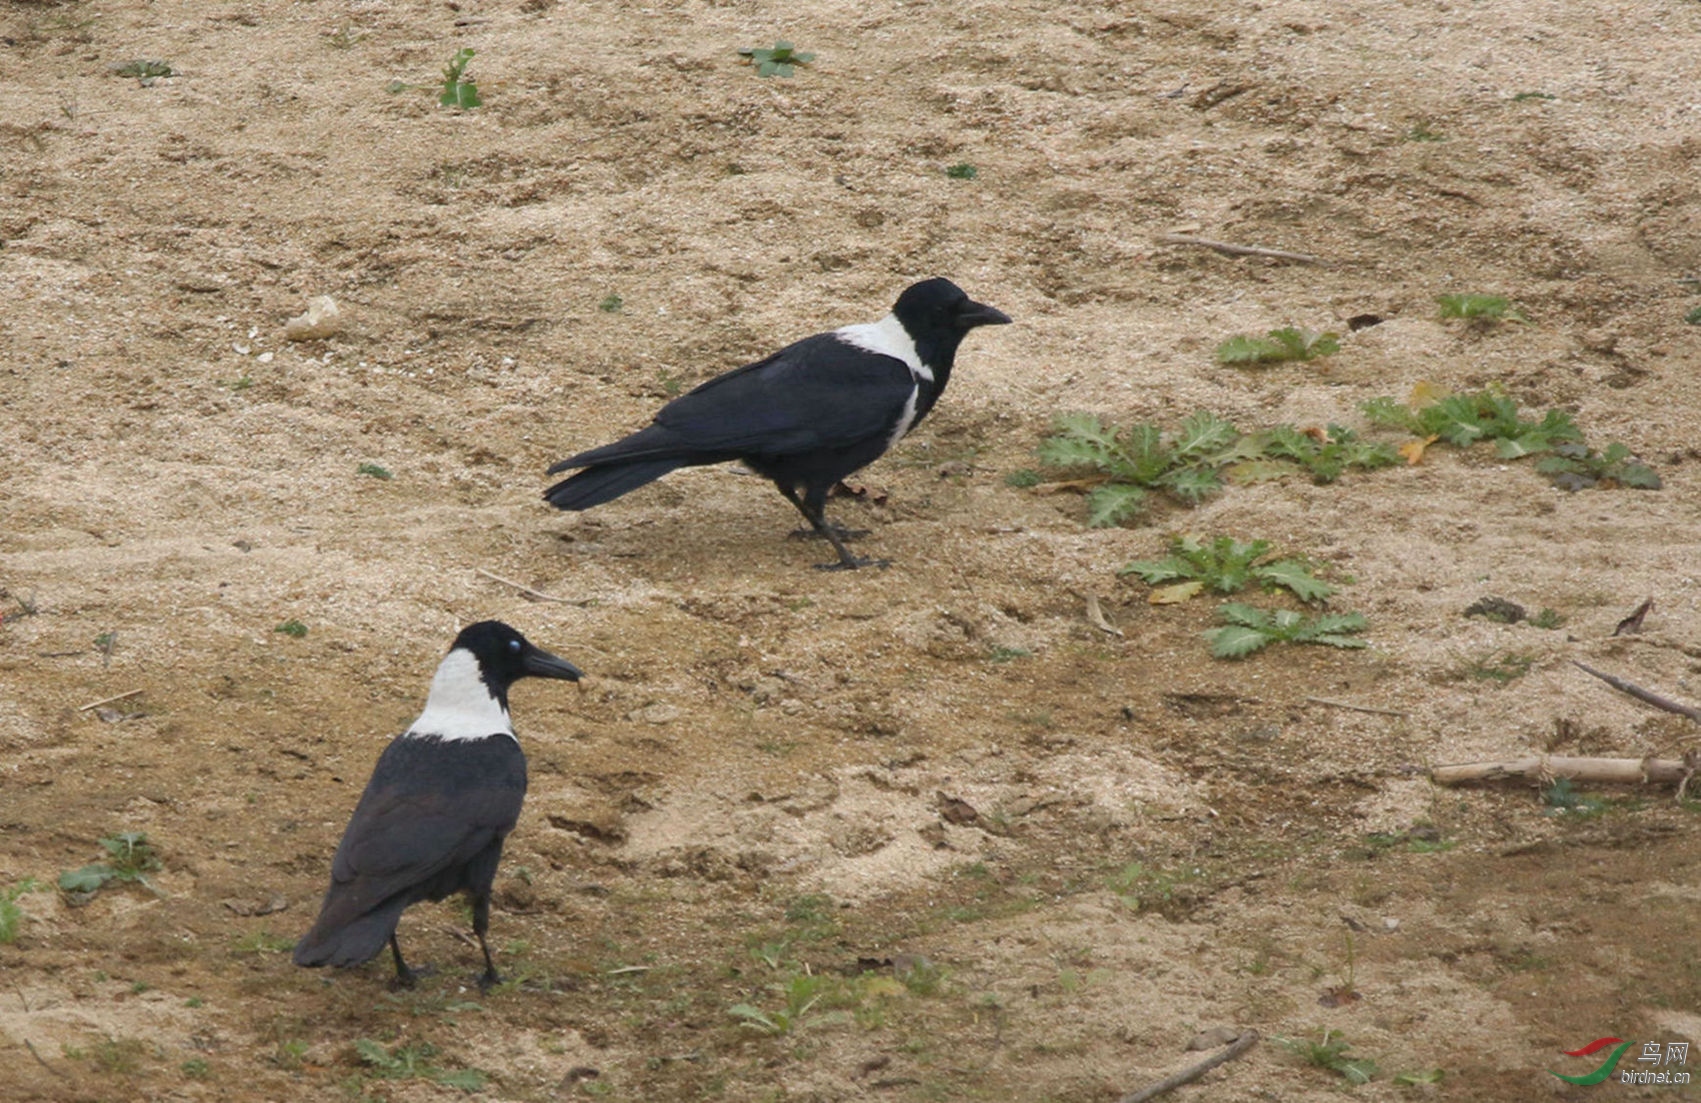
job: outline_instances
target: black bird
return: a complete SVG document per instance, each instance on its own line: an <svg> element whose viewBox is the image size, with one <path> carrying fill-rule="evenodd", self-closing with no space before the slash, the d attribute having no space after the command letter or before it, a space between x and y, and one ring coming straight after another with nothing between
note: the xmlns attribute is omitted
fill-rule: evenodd
<svg viewBox="0 0 1701 1103"><path fill-rule="evenodd" d="M562 510L584 510L619 497L680 467L739 460L771 481L837 551L839 562L819 565L824 569L856 568L874 562L852 556L842 541L850 534L825 521L825 495L835 484L878 458L927 416L948 382L959 342L975 326L1010 323L1004 312L974 301L948 279L934 278L908 286L886 318L806 338L758 362L715 377L660 409L651 425L612 444L574 455L549 468L549 475L576 468L585 469L546 490L545 499Z"/></svg>
<svg viewBox="0 0 1701 1103"><path fill-rule="evenodd" d="M487 620L462 629L436 671L424 711L412 726L384 749L334 856L331 883L314 926L296 945L292 960L300 966L352 966L372 959L389 942L399 986L412 986L417 974L404 963L395 933L400 915L409 905L465 891L473 904L473 927L486 960L481 989L500 981L486 941L491 888L506 836L516 824L526 789L526 761L512 728L507 705L508 686L526 676L578 681L582 673L573 665L534 646L509 625Z"/></svg>

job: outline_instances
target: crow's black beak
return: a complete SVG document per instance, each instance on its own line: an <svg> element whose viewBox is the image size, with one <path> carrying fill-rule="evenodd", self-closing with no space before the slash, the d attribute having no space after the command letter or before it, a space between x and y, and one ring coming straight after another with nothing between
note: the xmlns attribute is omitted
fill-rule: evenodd
<svg viewBox="0 0 1701 1103"><path fill-rule="evenodd" d="M582 676L582 672L571 663L534 646L529 646L523 661L523 673L527 676L574 681L578 681Z"/></svg>
<svg viewBox="0 0 1701 1103"><path fill-rule="evenodd" d="M1008 315L993 307L968 299L958 309L956 319L960 328L967 329L983 325L994 325L1009 324L1013 321Z"/></svg>

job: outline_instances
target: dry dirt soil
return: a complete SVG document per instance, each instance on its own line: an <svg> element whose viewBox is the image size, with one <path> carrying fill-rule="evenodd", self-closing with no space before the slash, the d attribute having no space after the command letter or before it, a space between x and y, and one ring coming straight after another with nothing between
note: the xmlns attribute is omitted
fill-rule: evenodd
<svg viewBox="0 0 1701 1103"><path fill-rule="evenodd" d="M1695 729L1579 672L1578 659L1684 701L1701 698L1700 453L1701 284L1701 4L1467 0L850 3L364 0L15 0L0 6L0 404L0 885L19 913L0 955L0 1095L27 1100L452 1099L477 1080L488 1099L1112 1101L1199 1056L1183 1049L1200 1031L1257 1029L1266 1040L1175 1100L1698 1098L1698 1088L1566 1085L1596 1062L1560 1054L1601 1036L1701 1044L1701 819L1670 787L1588 787L1571 810L1545 805L1537 784L1442 790L1428 767L1541 753L1682 757ZM684 472L583 516L540 502L550 462L640 426L669 395L811 332L880 316L909 281L945 274L1017 322L971 334L936 414L830 506L891 568L829 574L770 485L723 467ZM481 995L464 907L420 906L401 925L411 956L438 969L414 992L390 992L386 963L333 975L293 968L287 948L312 919L339 833L380 748L418 712L433 668L460 624L499 616L589 672L583 684L522 683L512 700L532 787L498 879L493 942L512 983ZM1416 388L1501 389L1531 414L1567 410L1597 446L1621 440L1662 475L1663 490L1556 489L1525 460L1436 445L1414 467L1235 484L1195 509L1160 498L1124 527L1088 529L1079 493L1016 481L1061 411L1170 426L1203 409L1241 424L1369 427L1359 404ZM1119 566L1159 555L1173 532L1259 537L1316 563L1370 623L1367 650L1275 646L1238 663L1208 657L1214 599L1161 607ZM1342 333L1336 356L1248 370L1215 363L1218 341L1287 325ZM145 832L162 868L76 902L54 886L121 832ZM761 79L736 51L784 37L817 56L791 79ZM1439 294L1505 294L1524 320L1444 322ZM1377 1069L1361 1088L1292 1050L1325 1035ZM282 324L322 294L343 310L335 337L289 342ZM438 107L442 67L465 46L484 107ZM1311 264L1161 242L1176 232L1316 256ZM1541 627L1462 615L1485 596L1553 612ZM1618 620L1652 596L1642 634L1613 637ZM148 83L115 68L147 58L172 70Z"/></svg>

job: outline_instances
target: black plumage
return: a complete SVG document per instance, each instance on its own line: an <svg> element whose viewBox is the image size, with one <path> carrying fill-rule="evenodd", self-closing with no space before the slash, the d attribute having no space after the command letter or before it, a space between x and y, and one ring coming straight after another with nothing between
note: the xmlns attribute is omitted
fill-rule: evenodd
<svg viewBox="0 0 1701 1103"><path fill-rule="evenodd" d="M760 361L713 378L663 407L649 426L614 443L574 455L552 466L548 473L584 469L546 490L545 499L562 510L583 510L609 501L681 467L738 460L769 479L835 549L840 559L823 568L854 568L871 562L851 555L842 541L847 534L825 520L825 496L836 483L875 460L924 419L948 384L959 342L974 327L1011 322L1005 313L972 300L950 280L935 277L909 286L885 319L805 338Z"/></svg>
<svg viewBox="0 0 1701 1103"><path fill-rule="evenodd" d="M517 822L526 790L526 761L509 722L506 691L513 682L526 676L576 680L582 675L573 665L538 648L506 624L487 620L463 629L439 667L424 711L408 731L394 739L382 754L348 824L333 861L331 882L316 922L294 949L293 961L299 966L352 966L369 960L390 944L399 985L412 985L415 975L402 958L395 932L401 914L409 905L466 891L473 905L473 926L485 958L484 987L499 980L486 940L491 890L505 839Z"/></svg>

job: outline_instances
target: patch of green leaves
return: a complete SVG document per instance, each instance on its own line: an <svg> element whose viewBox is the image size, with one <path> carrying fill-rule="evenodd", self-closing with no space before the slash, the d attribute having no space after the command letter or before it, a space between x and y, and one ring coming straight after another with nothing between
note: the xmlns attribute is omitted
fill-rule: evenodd
<svg viewBox="0 0 1701 1103"><path fill-rule="evenodd" d="M1555 95L1537 91L1526 91L1515 94L1512 98L1512 103L1519 103L1533 101L1551 101L1557 99Z"/></svg>
<svg viewBox="0 0 1701 1103"><path fill-rule="evenodd" d="M111 882L136 882L153 889L145 874L162 869L162 863L143 832L124 832L98 840L107 855L107 860L62 872L58 879L58 887L76 902L84 902Z"/></svg>
<svg viewBox="0 0 1701 1103"><path fill-rule="evenodd" d="M1688 311L1684 316L1683 321L1688 324L1701 326L1701 306L1698 306Z"/></svg>
<svg viewBox="0 0 1701 1103"><path fill-rule="evenodd" d="M1266 540L1239 541L1230 537L1205 538L1191 534L1172 537L1168 556L1155 560L1131 561L1117 572L1123 576L1134 574L1151 585L1197 582L1200 590L1207 588L1223 594L1237 593L1256 582L1266 589L1286 588L1302 601L1322 601L1335 592L1335 587L1315 577L1309 564L1295 557L1270 558L1272 544Z"/></svg>
<svg viewBox="0 0 1701 1103"><path fill-rule="evenodd" d="M947 178L965 180L975 180L978 175L978 169L973 165L965 162L952 165L946 169Z"/></svg>
<svg viewBox="0 0 1701 1103"><path fill-rule="evenodd" d="M304 638L308 633L308 628L304 623L292 618L281 623L275 627L274 632L283 634L297 639Z"/></svg>
<svg viewBox="0 0 1701 1103"><path fill-rule="evenodd" d="M1559 778L1542 792L1542 802L1550 815L1563 815L1578 818L1591 818L1601 815L1607 808L1606 802L1579 791L1568 778Z"/></svg>
<svg viewBox="0 0 1701 1103"><path fill-rule="evenodd" d="M1368 629L1368 620L1360 613L1321 614L1310 616L1290 610L1267 611L1246 604L1230 602L1219 607L1218 614L1226 626L1210 630L1205 633L1215 657L1227 659L1243 658L1273 643L1317 644L1340 648L1364 648L1369 644L1355 635Z"/></svg>
<svg viewBox="0 0 1701 1103"><path fill-rule="evenodd" d="M1338 1074L1354 1085L1368 1084L1378 1072L1376 1061L1366 1058L1348 1058L1345 1053L1351 1046L1342 1037L1327 1029L1323 1029L1321 1040L1274 1037L1273 1041L1308 1064Z"/></svg>
<svg viewBox="0 0 1701 1103"><path fill-rule="evenodd" d="M1369 470L1395 465L1401 462L1397 451L1387 443L1367 441L1346 427L1331 423L1325 431L1303 431L1292 425L1279 425L1256 434L1253 450L1267 459L1250 461L1229 469L1228 474L1238 479L1265 477L1282 472L1274 470L1265 471L1255 465L1270 465L1271 460L1296 466L1310 475L1314 483L1324 485L1334 482L1348 467Z"/></svg>
<svg viewBox="0 0 1701 1103"><path fill-rule="evenodd" d="M1579 441L1569 441L1555 446L1550 454L1536 461L1536 470L1549 477L1555 486L1571 491L1608 482L1635 489L1659 490L1663 485L1659 475L1634 457L1626 445L1616 442L1611 444L1602 452L1598 452Z"/></svg>
<svg viewBox="0 0 1701 1103"><path fill-rule="evenodd" d="M1501 458L1512 459L1553 449L1558 444L1583 441L1583 435L1569 413L1556 409L1547 410L1540 422L1519 418L1517 404L1504 394L1489 390L1448 395L1415 410L1386 396L1366 401L1360 408L1373 424L1387 428L1401 429L1421 437L1435 436L1452 445L1465 446L1492 439Z"/></svg>
<svg viewBox="0 0 1701 1103"><path fill-rule="evenodd" d="M1420 123L1410 128L1405 135L1406 140L1421 143L1446 141L1445 136L1428 128L1426 124Z"/></svg>
<svg viewBox="0 0 1701 1103"><path fill-rule="evenodd" d="M476 52L470 48L462 48L455 54L446 67L438 102L441 106L468 109L477 108L483 104L473 79L465 77L465 70Z"/></svg>
<svg viewBox="0 0 1701 1103"><path fill-rule="evenodd" d="M430 1063L439 1051L429 1041L410 1045L397 1045L387 1048L380 1043L367 1039L355 1041L356 1053L372 1075L386 1079L420 1079L472 1093L483 1089L488 1079L487 1073L474 1068L447 1070Z"/></svg>
<svg viewBox="0 0 1701 1103"><path fill-rule="evenodd" d="M737 52L747 59L756 69L759 76L764 78L776 76L783 78L793 77L796 66L809 64L816 56L812 53L797 51L791 42L778 39L772 48L742 48Z"/></svg>
<svg viewBox="0 0 1701 1103"><path fill-rule="evenodd" d="M800 973L791 977L787 982L770 986L784 996L786 1006L766 1012L750 1003L739 1003L728 1008L728 1013L739 1020L742 1025L769 1035L785 1035L805 1025L811 1013L823 998L828 980L828 976Z"/></svg>
<svg viewBox="0 0 1701 1103"><path fill-rule="evenodd" d="M0 893L0 945L12 944L18 936L24 917L22 910L17 903L18 899L28 893L37 891L43 887L35 878L27 878Z"/></svg>
<svg viewBox="0 0 1701 1103"><path fill-rule="evenodd" d="M618 313L622 308L624 301L622 297L615 293L610 293L601 300L598 305L599 311L606 313Z"/></svg>
<svg viewBox="0 0 1701 1103"><path fill-rule="evenodd" d="M142 86L150 86L158 79L177 75L170 64L164 60L140 59L111 66L111 70L115 75L137 79Z"/></svg>
<svg viewBox="0 0 1701 1103"><path fill-rule="evenodd" d="M392 472L379 464L368 462L361 462L356 469L356 473L383 480L389 480L393 478Z"/></svg>
<svg viewBox="0 0 1701 1103"><path fill-rule="evenodd" d="M1338 334L1330 332L1320 333L1292 326L1269 331L1266 337L1243 335L1230 338L1219 345L1215 354L1218 362L1227 365L1265 364L1292 361L1307 361L1339 352Z"/></svg>
<svg viewBox="0 0 1701 1103"><path fill-rule="evenodd" d="M1004 479L1005 485L1015 488L1031 488L1043 481L1040 473L1032 469L1025 468L1009 472Z"/></svg>
<svg viewBox="0 0 1701 1103"><path fill-rule="evenodd" d="M1486 323L1507 320L1525 321L1524 316L1512 306L1509 300L1503 296L1473 293L1438 295L1441 317L1445 319L1462 319Z"/></svg>
<svg viewBox="0 0 1701 1103"><path fill-rule="evenodd" d="M1130 519L1142 510L1149 490L1161 490L1189 504L1196 504L1222 488L1219 468L1233 456L1230 450L1241 435L1232 424L1207 412L1200 412L1188 418L1176 433L1167 438L1156 426L1141 423L1119 432L1091 414L1064 414L1057 419L1057 432L1041 444L1038 457L1047 465L1066 470L1089 470L1105 479L1088 494L1089 525L1102 528Z"/></svg>

